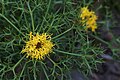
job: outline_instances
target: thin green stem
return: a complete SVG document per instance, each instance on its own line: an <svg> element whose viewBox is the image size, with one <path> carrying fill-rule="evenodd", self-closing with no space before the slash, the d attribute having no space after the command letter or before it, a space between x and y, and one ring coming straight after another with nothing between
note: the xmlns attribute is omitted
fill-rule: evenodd
<svg viewBox="0 0 120 80"><path fill-rule="evenodd" d="M4 4L4 0L2 0L2 14L4 14L5 5Z"/></svg>
<svg viewBox="0 0 120 80"><path fill-rule="evenodd" d="M85 61L85 65L86 64L88 68L90 73L92 73L91 68L86 58L87 57L83 57L84 59L83 60Z"/></svg>
<svg viewBox="0 0 120 80"><path fill-rule="evenodd" d="M15 28L18 32L24 36L25 36L14 24L9 21L11 20L8 20L5 16L0 13L1 18L2 17Z"/></svg>
<svg viewBox="0 0 120 80"><path fill-rule="evenodd" d="M86 0L83 0L83 5L86 6Z"/></svg>
<svg viewBox="0 0 120 80"><path fill-rule="evenodd" d="M48 6L44 17L40 27L39 32L41 31L41 27L42 28L45 21L45 19L48 13L50 7L51 1L52 0L49 0Z"/></svg>
<svg viewBox="0 0 120 80"><path fill-rule="evenodd" d="M22 75L25 70L25 68L28 63L32 61L30 59L29 61L25 63L25 65L24 65L19 77L19 79L20 80L20 77L22 77Z"/></svg>
<svg viewBox="0 0 120 80"><path fill-rule="evenodd" d="M45 32L48 33L52 28L52 26L55 20L55 15L47 31Z"/></svg>
<svg viewBox="0 0 120 80"><path fill-rule="evenodd" d="M58 66L51 58L47 56L48 59L56 66Z"/></svg>
<svg viewBox="0 0 120 80"><path fill-rule="evenodd" d="M91 34L89 35L91 36L105 44L109 46L109 43L105 41L98 37Z"/></svg>
<svg viewBox="0 0 120 80"><path fill-rule="evenodd" d="M73 29L73 27L71 27L71 28L58 35L52 38L53 39L55 39L63 35Z"/></svg>
<svg viewBox="0 0 120 80"><path fill-rule="evenodd" d="M32 22L32 28L34 33L34 27L35 29L34 25L34 22L33 13L30 7L29 3L27 3L29 10Z"/></svg>
<svg viewBox="0 0 120 80"><path fill-rule="evenodd" d="M12 71L15 77L14 76L14 80L15 80L16 76L15 70L13 69Z"/></svg>
<svg viewBox="0 0 120 80"><path fill-rule="evenodd" d="M54 65L54 69L55 69L56 66L61 72L63 75L63 72L60 66L57 66L59 65L55 63L51 58L47 57ZM55 71L56 70L53 70L52 74L53 76L53 74ZM64 80L62 78L64 77L62 76L61 75L61 80Z"/></svg>
<svg viewBox="0 0 120 80"><path fill-rule="evenodd" d="M34 76L34 80L36 80L36 61L35 61L33 70Z"/></svg>
<svg viewBox="0 0 120 80"><path fill-rule="evenodd" d="M71 53L59 50L55 49L54 51L65 54L73 56L76 56L81 57L82 55L74 53Z"/></svg>
<svg viewBox="0 0 120 80"><path fill-rule="evenodd" d="M43 65L46 65L41 62L41 66L44 72L47 79L48 80L49 80L48 76L45 69Z"/></svg>
<svg viewBox="0 0 120 80"><path fill-rule="evenodd" d="M14 70L19 63L20 65L20 62L24 59L25 55L13 66L13 68Z"/></svg>

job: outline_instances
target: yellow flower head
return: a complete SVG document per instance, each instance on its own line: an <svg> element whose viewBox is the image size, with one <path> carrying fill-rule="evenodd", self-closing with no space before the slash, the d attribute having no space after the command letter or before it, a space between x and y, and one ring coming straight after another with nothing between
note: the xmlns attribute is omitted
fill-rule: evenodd
<svg viewBox="0 0 120 80"><path fill-rule="evenodd" d="M36 35L32 35L32 32L30 32L29 37L29 41L26 42L26 46L24 48L21 52L21 53L25 53L26 52L27 57L26 55L27 59L29 57L33 59L36 59L43 60L45 55L48 55L51 51L52 53L52 48L54 45L51 41L51 35L49 35L45 33L43 33L40 35L37 33Z"/></svg>
<svg viewBox="0 0 120 80"><path fill-rule="evenodd" d="M88 30L86 29L91 28L92 31L94 32L96 28L97 30L97 22L96 24L97 16L96 17L95 12L91 11L89 11L88 7L85 7L81 8L81 15L80 16L82 25L87 27L84 29Z"/></svg>

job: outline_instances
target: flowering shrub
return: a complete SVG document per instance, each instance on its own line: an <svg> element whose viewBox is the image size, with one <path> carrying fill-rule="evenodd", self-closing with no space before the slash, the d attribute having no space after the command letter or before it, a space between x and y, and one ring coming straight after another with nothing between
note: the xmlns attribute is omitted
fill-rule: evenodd
<svg viewBox="0 0 120 80"><path fill-rule="evenodd" d="M108 46L107 42L106 42L102 40L94 34L88 31L89 34L86 34L86 31L89 29L93 32L98 28L97 23L97 21L96 23L98 17L96 16L94 11L88 9L88 7L80 7L83 5L88 5L88 3L85 4L84 1L76 1L79 3L72 2L75 0L65 0L61 1L57 0L1 0L0 3L0 58L0 80L69 80L71 79L70 74L68 74L73 68L83 72L86 74L92 73L92 69L96 69L96 64L102 63L102 58L99 57L104 51L100 44L98 44L102 41L102 43L106 43ZM75 23L76 18L78 22L79 21L80 24ZM92 0L88 0L89 4L90 4ZM80 28L84 28L84 30L82 29ZM99 42L95 43L99 40ZM78 18L79 15L79 20Z"/></svg>

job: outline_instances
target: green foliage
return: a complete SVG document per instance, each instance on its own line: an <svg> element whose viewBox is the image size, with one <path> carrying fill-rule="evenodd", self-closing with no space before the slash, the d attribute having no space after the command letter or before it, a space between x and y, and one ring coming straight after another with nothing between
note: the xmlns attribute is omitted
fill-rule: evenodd
<svg viewBox="0 0 120 80"><path fill-rule="evenodd" d="M1 0L0 3L0 79L3 80L34 80L59 80L66 80L70 78L66 73L70 71L68 70L74 69L78 69L86 74L92 73L92 70L97 69L96 64L101 63L102 63L102 59L99 56L105 51L101 48L99 43L94 43L94 39L91 39L89 35L92 35L92 32L86 32L80 27L84 27L79 24L79 18L78 20L79 13L79 9L84 5L88 5L92 4L93 0L85 0L80 2L79 1L77 6L75 6L75 2L71 0L63 0L59 1L47 0ZM55 45L54 50L53 48L53 53L50 54L50 56L46 56L45 60L41 61L37 60L32 60L28 58L25 57L25 54L20 54L20 53L22 49L25 44L24 40L28 39L28 35L31 30L34 34L38 32L39 33L47 32L52 34L52 40Z"/></svg>

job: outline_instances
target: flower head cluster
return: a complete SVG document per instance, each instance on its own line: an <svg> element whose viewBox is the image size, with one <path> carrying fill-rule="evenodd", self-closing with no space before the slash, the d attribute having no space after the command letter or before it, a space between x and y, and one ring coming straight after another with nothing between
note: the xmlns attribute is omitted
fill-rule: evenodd
<svg viewBox="0 0 120 80"><path fill-rule="evenodd" d="M96 25L97 16L96 16L94 11L89 11L88 7L84 7L82 8L81 9L81 16L80 14L81 21L83 26L86 26L86 28L84 29L88 30L86 29L91 28L91 29L94 33L95 29L97 29L97 23Z"/></svg>
<svg viewBox="0 0 120 80"><path fill-rule="evenodd" d="M42 33L40 36L38 33L35 35L32 34L32 32L30 32L29 37L29 41L26 42L26 46L24 48L21 52L21 53L25 53L26 51L27 57L26 55L27 59L29 57L33 59L35 58L36 59L43 60L45 55L48 55L51 51L52 53L52 48L54 45L51 41L51 35L49 35L45 33Z"/></svg>

